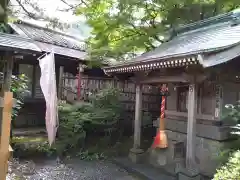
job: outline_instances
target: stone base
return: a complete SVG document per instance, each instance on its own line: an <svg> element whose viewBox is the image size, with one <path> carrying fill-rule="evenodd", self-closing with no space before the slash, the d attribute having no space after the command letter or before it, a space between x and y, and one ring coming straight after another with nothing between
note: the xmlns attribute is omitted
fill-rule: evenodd
<svg viewBox="0 0 240 180"><path fill-rule="evenodd" d="M139 163L143 161L143 155L144 151L141 149L131 148L133 149L130 149L129 155L129 159L133 162L135 163Z"/></svg>
<svg viewBox="0 0 240 180"><path fill-rule="evenodd" d="M201 177L198 171L186 169L181 169L179 173L178 174L178 180L201 180Z"/></svg>
<svg viewBox="0 0 240 180"><path fill-rule="evenodd" d="M155 149L150 149L149 151L150 157L149 161L151 162L149 163L156 167L163 166L165 166L167 163L167 155L168 149L161 149L157 148Z"/></svg>

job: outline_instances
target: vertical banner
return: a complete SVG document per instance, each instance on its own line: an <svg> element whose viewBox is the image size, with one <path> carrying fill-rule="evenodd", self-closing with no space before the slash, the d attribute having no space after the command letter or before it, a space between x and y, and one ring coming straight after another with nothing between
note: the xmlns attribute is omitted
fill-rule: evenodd
<svg viewBox="0 0 240 180"><path fill-rule="evenodd" d="M58 105L57 92L56 83L55 64L54 53L51 52L51 53L40 59L39 60L39 64L41 71L40 84L46 103L46 113L45 117L46 123L46 127L48 135L49 144L51 145L55 141L57 129L59 124L58 119Z"/></svg>

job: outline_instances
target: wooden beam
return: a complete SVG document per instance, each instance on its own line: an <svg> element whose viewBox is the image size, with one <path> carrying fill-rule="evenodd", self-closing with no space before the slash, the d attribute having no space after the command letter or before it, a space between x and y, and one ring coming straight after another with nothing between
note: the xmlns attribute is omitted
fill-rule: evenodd
<svg viewBox="0 0 240 180"><path fill-rule="evenodd" d="M186 161L186 165L187 169L195 169L196 167L195 156L196 150L195 152L196 142L196 123L197 105L197 100L196 102L197 96L197 89L196 84L195 82L191 82L191 83L189 86L188 105L188 115L187 134L187 144Z"/></svg>
<svg viewBox="0 0 240 180"><path fill-rule="evenodd" d="M4 95L4 103L2 119L1 129L1 133L0 152L0 180L5 180L6 178L8 167L9 149L10 136L11 122L11 118L13 102L13 93L11 92L5 92Z"/></svg>
<svg viewBox="0 0 240 180"><path fill-rule="evenodd" d="M186 73L182 73L183 78L188 82L192 82L195 81L196 83L200 83L207 79L210 75L210 73L208 72L206 72L202 74L199 73L199 74L193 76L193 75Z"/></svg>
<svg viewBox="0 0 240 180"><path fill-rule="evenodd" d="M188 113L186 112L180 112L176 111L166 110L166 114L167 118L169 116L181 117L182 119L186 118L187 120L188 116ZM196 116L197 119L207 120L211 120L211 121L215 120L215 119L213 115L202 114L198 113Z"/></svg>
<svg viewBox="0 0 240 180"><path fill-rule="evenodd" d="M155 76L157 75L152 76L138 77L138 81L139 81L143 84L160 83L178 83L176 82L188 83L192 81L193 81L192 77L189 75L185 73L180 73L182 74L171 75L167 75ZM201 82L205 80L208 76L209 75L200 74L196 76L195 81L197 82ZM134 81L134 78L131 79Z"/></svg>
<svg viewBox="0 0 240 180"><path fill-rule="evenodd" d="M180 75L178 76L168 76L152 77L146 77L140 80L140 83L143 84L159 83L172 83L181 82L186 83L189 81L185 78L183 77L185 76Z"/></svg>

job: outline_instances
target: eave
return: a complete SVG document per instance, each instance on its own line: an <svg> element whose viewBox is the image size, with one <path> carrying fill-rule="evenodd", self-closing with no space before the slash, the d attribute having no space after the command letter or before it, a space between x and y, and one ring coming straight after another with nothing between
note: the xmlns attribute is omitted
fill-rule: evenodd
<svg viewBox="0 0 240 180"><path fill-rule="evenodd" d="M133 64L126 64L128 65L122 64L118 66L111 67L107 67L103 68L105 73L107 74L116 73L136 72L140 71L144 71L160 69L165 68L174 68L187 66L191 65L195 65L199 64L198 57L198 55L194 55L190 56L186 56L174 58L164 59L165 60L159 59L155 59L151 61L143 62L137 62Z"/></svg>

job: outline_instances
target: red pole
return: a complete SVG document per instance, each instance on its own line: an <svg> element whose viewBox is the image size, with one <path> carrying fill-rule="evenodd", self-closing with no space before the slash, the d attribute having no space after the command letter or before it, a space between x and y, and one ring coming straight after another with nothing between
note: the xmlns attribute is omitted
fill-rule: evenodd
<svg viewBox="0 0 240 180"><path fill-rule="evenodd" d="M165 130L165 124L164 120L165 114L166 98L166 96L168 92L168 87L167 89L166 85L163 85L161 89L162 98L161 105L161 109L159 123L159 129L153 143L152 147L155 148L167 148L168 146L167 136Z"/></svg>
<svg viewBox="0 0 240 180"><path fill-rule="evenodd" d="M160 120L159 124L160 126L160 130L165 130L165 126L164 128L165 124L164 122L165 112L166 98L165 96L162 96L161 109Z"/></svg>

